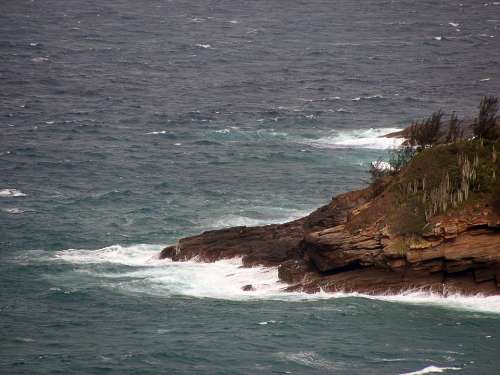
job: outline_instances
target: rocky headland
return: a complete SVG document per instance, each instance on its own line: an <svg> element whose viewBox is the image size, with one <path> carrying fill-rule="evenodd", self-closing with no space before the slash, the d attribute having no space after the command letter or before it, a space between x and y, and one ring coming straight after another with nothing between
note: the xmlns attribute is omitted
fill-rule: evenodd
<svg viewBox="0 0 500 375"><path fill-rule="evenodd" d="M374 182L366 188L336 196L327 204L307 216L292 222L255 227L236 227L205 232L199 235L180 239L176 245L166 247L160 254L160 258L170 258L174 261L185 261L195 258L199 261L212 262L226 258L241 257L244 267L260 266L277 267L279 278L289 285L283 289L290 291L353 291L371 294L397 293L405 290L422 289L444 294L450 293L500 295L500 158L495 154L500 147L499 139L466 138L455 129L452 116L449 124L437 126L438 137L428 144L414 137L415 129L426 126L417 123L400 134L408 139L407 145L396 153L396 160L411 152L406 161L393 163L394 167L384 173L374 173ZM450 138L450 131L457 133Z"/></svg>

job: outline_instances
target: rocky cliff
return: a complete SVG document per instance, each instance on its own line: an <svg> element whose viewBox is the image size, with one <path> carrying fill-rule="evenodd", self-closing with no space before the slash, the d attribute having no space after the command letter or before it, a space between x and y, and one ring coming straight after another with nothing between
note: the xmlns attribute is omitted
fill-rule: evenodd
<svg viewBox="0 0 500 375"><path fill-rule="evenodd" d="M450 188L442 189L444 177L432 178L437 172L431 168L431 162L438 171L448 170L443 176L457 175L458 181L465 179L455 169L463 168L464 153L468 151L489 159L488 151L481 144L476 151L469 144L461 146L448 146L424 153L413 161L400 175L389 177L367 188L334 197L331 202L303 218L289 223L256 227L240 227L211 231L196 236L180 239L176 245L165 248L159 256L177 261L193 259L210 262L225 258L242 257L244 266L277 266L280 279L288 284L287 290L318 291L356 291L366 293L394 293L404 290L421 288L444 294L449 292L500 294L500 211L493 202L499 189L479 189L459 205L454 199L456 193ZM477 167L477 174L493 172L491 181L496 180L495 172L498 168L496 154L492 163L490 159ZM446 208L429 215L426 207L436 203L431 199L437 190L446 196L439 202ZM449 195L450 199L450 209L445 207ZM475 185L481 180L476 176Z"/></svg>

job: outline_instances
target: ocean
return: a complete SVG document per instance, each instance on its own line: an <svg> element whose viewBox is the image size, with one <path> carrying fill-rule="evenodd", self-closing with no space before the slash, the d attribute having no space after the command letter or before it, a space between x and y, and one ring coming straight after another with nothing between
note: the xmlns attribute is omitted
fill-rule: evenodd
<svg viewBox="0 0 500 375"><path fill-rule="evenodd" d="M159 251L179 238L215 228L285 222L306 215L340 193L367 186L370 162L384 158L401 140L379 138L439 109L467 118L475 115L481 96L500 94L500 2L395 0L337 1L188 1L4 0L0 6L0 373L5 374L417 374L434 373L500 375L500 297L450 295L448 299L414 290L397 296L367 296L346 293L326 294L283 293L276 269L242 268L237 258L209 264L193 262L176 263L158 259ZM241 286L253 283L257 291L243 292Z"/></svg>

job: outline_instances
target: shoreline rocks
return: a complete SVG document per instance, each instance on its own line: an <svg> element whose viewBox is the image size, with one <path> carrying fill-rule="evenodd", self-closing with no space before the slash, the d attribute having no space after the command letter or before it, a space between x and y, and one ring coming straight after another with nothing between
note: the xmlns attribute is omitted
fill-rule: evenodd
<svg viewBox="0 0 500 375"><path fill-rule="evenodd" d="M176 246L165 247L159 258L170 258L174 261L183 261L195 258L200 261L209 262L227 258L242 257L244 266L278 266L278 275L281 280L289 284L288 291L302 291L313 293L320 290L358 292L373 294L395 293L411 289L423 289L443 294L454 292L469 294L483 293L487 295L500 294L500 216L487 206L480 206L447 215L438 216L431 221L422 236L412 238L402 249L400 237L389 233L383 221L379 220L357 229L350 228L351 219L370 205L374 198L373 187L338 195L326 206L321 207L304 218L283 224L276 224L257 227L237 227L205 232L199 235L180 239Z"/></svg>

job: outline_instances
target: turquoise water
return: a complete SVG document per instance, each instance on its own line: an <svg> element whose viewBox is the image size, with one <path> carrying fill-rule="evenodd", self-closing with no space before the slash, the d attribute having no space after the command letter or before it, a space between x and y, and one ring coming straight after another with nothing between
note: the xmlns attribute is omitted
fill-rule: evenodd
<svg viewBox="0 0 500 375"><path fill-rule="evenodd" d="M367 185L370 162L387 156L387 149L398 144L378 137L439 109L465 116L473 114L482 94L498 94L500 6L494 3L385 1L351 2L259 2L120 1L111 3L73 1L5 1L0 12L0 245L0 371L7 374L150 374L235 374L274 373L313 374L393 374L416 373L498 374L500 366L500 298L450 296L446 299L413 291L401 296L369 298L360 295L284 294L275 269L241 269L237 260L207 264L158 261L159 249L181 237L214 228L284 222L307 214L337 194ZM253 283L257 291L244 294L240 286Z"/></svg>

